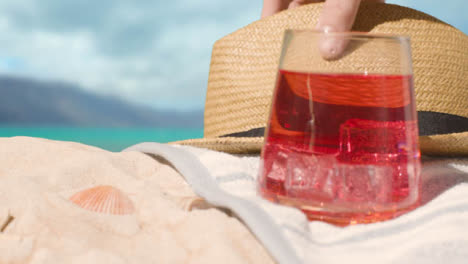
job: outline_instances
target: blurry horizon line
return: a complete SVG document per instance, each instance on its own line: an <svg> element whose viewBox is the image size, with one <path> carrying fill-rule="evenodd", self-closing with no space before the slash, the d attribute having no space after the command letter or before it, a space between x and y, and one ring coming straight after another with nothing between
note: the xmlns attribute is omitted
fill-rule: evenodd
<svg viewBox="0 0 468 264"><path fill-rule="evenodd" d="M132 100L113 94L103 92L93 89L86 89L84 85L78 82L57 78L33 76L25 75L20 73L4 72L0 72L0 79L12 79L16 81L34 82L42 84L51 85L59 85L68 89L99 97L104 97L113 99L121 101L126 104L139 107L148 108L155 111L177 113L189 113L193 112L204 111L205 106L188 107L186 108L178 106L173 108L165 106L158 106L142 103Z"/></svg>

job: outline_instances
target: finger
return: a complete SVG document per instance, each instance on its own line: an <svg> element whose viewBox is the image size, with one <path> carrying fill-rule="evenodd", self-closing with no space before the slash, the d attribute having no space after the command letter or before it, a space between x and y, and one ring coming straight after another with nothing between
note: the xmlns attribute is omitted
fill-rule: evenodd
<svg viewBox="0 0 468 264"><path fill-rule="evenodd" d="M270 16L287 8L291 0L264 0L263 3L263 5L261 17L263 18L269 16Z"/></svg>
<svg viewBox="0 0 468 264"><path fill-rule="evenodd" d="M295 8L300 6L303 5L311 3L314 3L323 2L323 0L294 0L289 4L288 9L290 9Z"/></svg>
<svg viewBox="0 0 468 264"><path fill-rule="evenodd" d="M327 0L324 4L317 26L319 30L326 33L331 32L340 32L349 31L353 25L361 0ZM344 38L325 34L323 38L319 40L319 49L322 55L326 59L336 59L342 54L346 47L348 41Z"/></svg>
<svg viewBox="0 0 468 264"><path fill-rule="evenodd" d="M319 20L318 24L318 28L323 31L339 32L348 31L350 30L354 21L359 5L361 1L359 0L327 0L324 4Z"/></svg>
<svg viewBox="0 0 468 264"><path fill-rule="evenodd" d="M355 19L359 6L361 2L372 2L383 3L386 1L384 0L327 0L324 4L319 20L318 25L318 29L322 31L339 32L349 31L351 29Z"/></svg>

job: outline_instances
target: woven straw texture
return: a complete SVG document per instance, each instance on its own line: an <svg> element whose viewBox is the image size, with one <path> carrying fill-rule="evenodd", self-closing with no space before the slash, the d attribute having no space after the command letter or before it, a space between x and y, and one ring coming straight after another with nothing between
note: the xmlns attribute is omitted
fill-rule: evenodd
<svg viewBox="0 0 468 264"><path fill-rule="evenodd" d="M306 30L308 31L286 31L284 41L287 42L287 48L283 49L282 59L280 67L283 70L300 72L327 73L349 73L361 74L365 72L370 74L407 75L412 74L410 62L411 56L409 46L409 42L407 38L393 37L381 34L376 36L386 36L386 38L378 37L371 39L367 37L367 33L355 34L350 38L343 56L336 60L325 59L322 55L318 43L320 39L314 31Z"/></svg>
<svg viewBox="0 0 468 264"><path fill-rule="evenodd" d="M277 71L284 29L312 29L316 24L322 5L317 3L292 10L288 10L249 25L217 41L213 47L205 109L205 137L213 137L265 126ZM412 51L417 110L433 111L464 116L468 116L468 100L466 94L468 83L468 37L456 29L425 14L393 4L362 4L353 31L368 31L376 33L386 33L410 36Z"/></svg>
<svg viewBox="0 0 468 264"><path fill-rule="evenodd" d="M188 145L197 147L202 148L206 148L218 151L236 154L252 154L259 153L261 149L264 139L263 137L223 137L221 138L212 138L194 139L172 142L169 144L184 145Z"/></svg>
<svg viewBox="0 0 468 264"><path fill-rule="evenodd" d="M205 108L204 138L175 143L192 145L236 153L259 152L263 138L246 139L230 138L212 139L219 136L266 126L280 55L284 29L314 29L323 4L310 4L294 9L284 11L253 23L217 41L213 46ZM403 35L410 37L411 43L417 110L438 112L468 117L468 77L468 36L455 28L428 15L415 10L395 5L372 3L363 3L358 13L353 31ZM468 138L465 132L446 138L442 136L426 137L420 141L423 152L444 154L452 152L453 146L456 153L468 154ZM465 147L461 150L452 144L461 141ZM437 142L450 145L439 148Z"/></svg>
<svg viewBox="0 0 468 264"><path fill-rule="evenodd" d="M459 156L468 155L468 132L462 132L464 133L459 133L439 135L429 136L424 136L419 138L420 148L421 152L426 155L432 155L455 156Z"/></svg>

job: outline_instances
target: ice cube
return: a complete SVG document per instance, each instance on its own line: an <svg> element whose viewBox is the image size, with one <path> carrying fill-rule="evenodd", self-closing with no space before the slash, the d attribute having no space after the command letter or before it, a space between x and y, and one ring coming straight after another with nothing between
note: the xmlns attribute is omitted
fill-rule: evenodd
<svg viewBox="0 0 468 264"><path fill-rule="evenodd" d="M279 181L284 181L285 179L286 174L287 170L288 154L287 152L279 150L280 149L275 149L275 151L271 151L268 158L265 158L265 162L268 162L267 166L268 170L267 177L274 180Z"/></svg>
<svg viewBox="0 0 468 264"><path fill-rule="evenodd" d="M288 169L285 184L286 193L290 196L305 199L324 199L329 200L335 198L334 178L334 169L336 161L335 157L331 155L316 156L310 153L292 152L288 159Z"/></svg>
<svg viewBox="0 0 468 264"><path fill-rule="evenodd" d="M393 196L393 192L395 185L393 180L394 168L393 166L377 165L371 165L368 167L373 167L373 173L369 175L370 184L373 190L375 197L373 202L380 204L387 204L392 202Z"/></svg>
<svg viewBox="0 0 468 264"><path fill-rule="evenodd" d="M344 202L351 202L358 206L364 204L381 204L391 202L392 197L393 169L391 166L370 165L361 165L340 163L337 170L339 175L337 178L341 179L338 191L338 198Z"/></svg>
<svg viewBox="0 0 468 264"><path fill-rule="evenodd" d="M289 151L280 145L276 144L267 143L265 144L261 155L262 155L259 174L259 181L260 189L263 189L269 192L275 193L277 195L285 195L284 182L286 174L287 168L287 163L288 155Z"/></svg>
<svg viewBox="0 0 468 264"><path fill-rule="evenodd" d="M296 189L307 189L314 185L317 180L319 170L317 158L315 156L311 155L296 153L291 153L287 163L287 176L285 182L285 186L287 190Z"/></svg>
<svg viewBox="0 0 468 264"><path fill-rule="evenodd" d="M415 135L414 131L409 131L416 129L416 123L413 121L381 121L357 119L349 119L340 126L340 150L339 161L366 163L377 163L400 162L404 160L410 151L414 151L416 147L411 136Z"/></svg>

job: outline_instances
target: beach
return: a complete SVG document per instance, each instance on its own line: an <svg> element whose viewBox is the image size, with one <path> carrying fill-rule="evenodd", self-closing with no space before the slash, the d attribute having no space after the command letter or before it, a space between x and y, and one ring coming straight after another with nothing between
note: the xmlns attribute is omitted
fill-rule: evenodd
<svg viewBox="0 0 468 264"><path fill-rule="evenodd" d="M195 194L177 171L145 154L133 151L114 153L78 143L58 141L27 137L0 138L0 177L3 183L0 188L0 263L211 263L274 263L267 252L240 220L206 203L204 199ZM99 194L100 199L86 200L85 196L93 198L93 194Z"/></svg>
<svg viewBox="0 0 468 264"><path fill-rule="evenodd" d="M109 151L116 152L120 151L132 145L143 142L155 142L164 143L192 138L201 138L203 135L203 128L185 128L163 127L99 127L65 126L38 126L0 125L0 137L26 136L43 138L62 141L69 141L76 142L101 148Z"/></svg>

